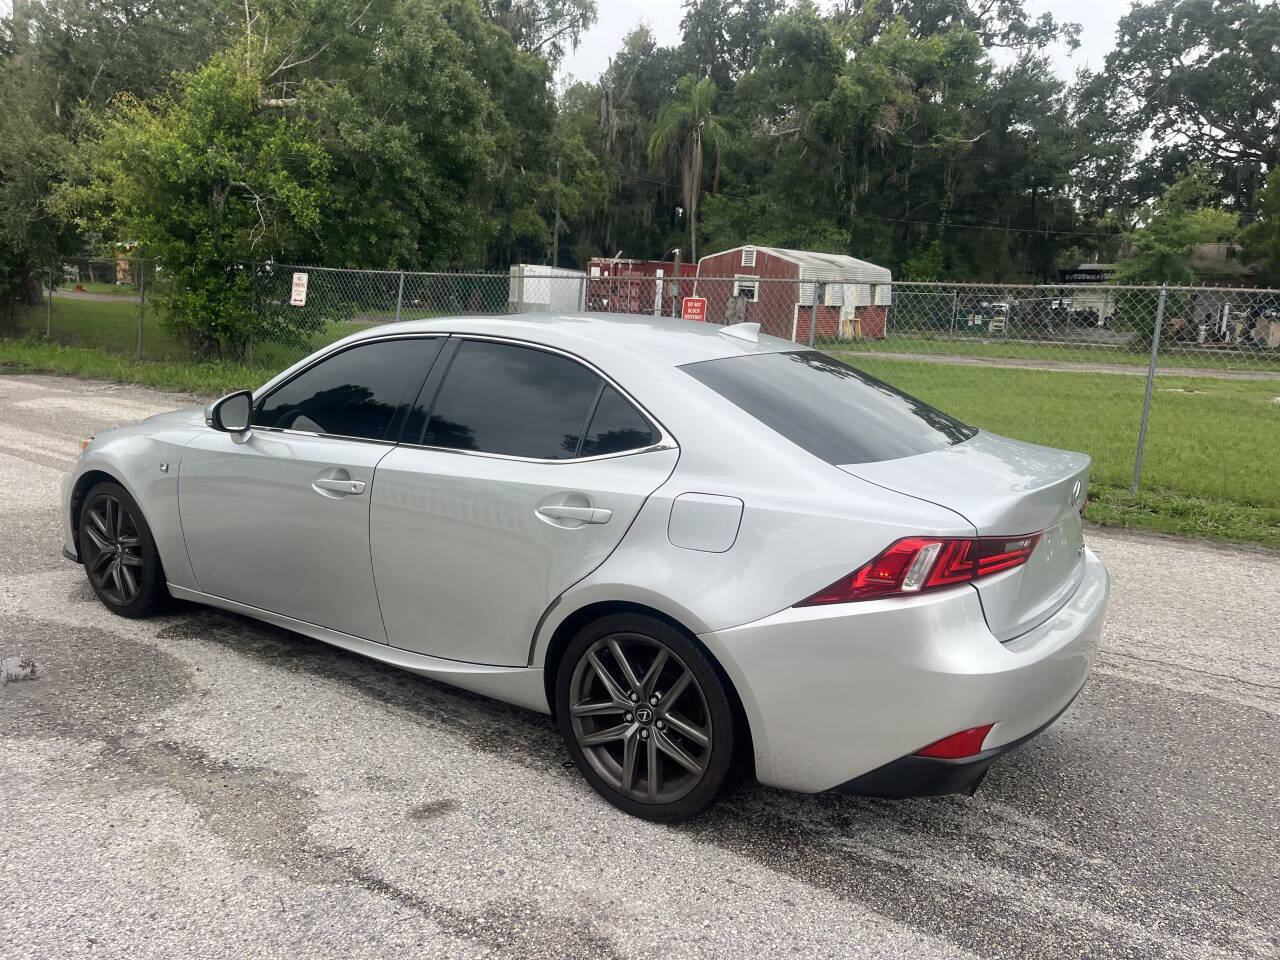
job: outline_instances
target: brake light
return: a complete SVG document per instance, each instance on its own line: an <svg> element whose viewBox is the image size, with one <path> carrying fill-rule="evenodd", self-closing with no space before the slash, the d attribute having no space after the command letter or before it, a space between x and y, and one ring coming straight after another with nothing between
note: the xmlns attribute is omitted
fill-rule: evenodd
<svg viewBox="0 0 1280 960"><path fill-rule="evenodd" d="M953 538L912 537L897 541L867 564L797 604L803 606L850 602L890 596L916 593L963 583L1022 565L1030 558L1041 536L1036 533L1015 537Z"/></svg>

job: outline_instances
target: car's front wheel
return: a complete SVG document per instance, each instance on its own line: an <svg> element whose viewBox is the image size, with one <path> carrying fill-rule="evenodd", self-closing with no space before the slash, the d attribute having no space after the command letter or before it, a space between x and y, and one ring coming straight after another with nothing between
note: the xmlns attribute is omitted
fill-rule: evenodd
<svg viewBox="0 0 1280 960"><path fill-rule="evenodd" d="M715 799L728 774L734 750L734 716L725 686L703 651L684 633L658 618L635 614L617 614L590 623L570 642L558 672L556 690L558 723L578 770L599 793L622 810L647 819L671 822L698 814Z"/></svg>
<svg viewBox="0 0 1280 960"><path fill-rule="evenodd" d="M152 534L136 502L121 485L104 481L90 488L82 503L79 521L80 556L94 592L108 609L121 616L136 618L147 616L154 612L168 596Z"/></svg>

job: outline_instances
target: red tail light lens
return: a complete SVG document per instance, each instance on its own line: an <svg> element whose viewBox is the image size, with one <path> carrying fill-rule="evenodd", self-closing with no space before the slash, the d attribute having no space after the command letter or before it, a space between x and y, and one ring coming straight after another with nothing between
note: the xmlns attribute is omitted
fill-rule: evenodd
<svg viewBox="0 0 1280 960"><path fill-rule="evenodd" d="M981 752L983 742L994 725L990 723L953 734L917 751L916 756L950 759L958 759L973 756Z"/></svg>
<svg viewBox="0 0 1280 960"><path fill-rule="evenodd" d="M1012 538L985 538L978 540L977 565L976 576L983 576L1024 564L1030 557L1042 534L1035 534Z"/></svg>
<svg viewBox="0 0 1280 960"><path fill-rule="evenodd" d="M1031 556L1041 536L1036 533L1017 537L957 538L906 538L896 542L867 564L796 605L804 606L851 602L895 595L911 594L967 582L1024 564Z"/></svg>

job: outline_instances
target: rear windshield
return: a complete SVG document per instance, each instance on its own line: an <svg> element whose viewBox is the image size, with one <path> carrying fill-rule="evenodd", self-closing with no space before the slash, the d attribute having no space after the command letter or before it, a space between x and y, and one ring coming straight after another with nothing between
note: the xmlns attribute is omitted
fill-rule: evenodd
<svg viewBox="0 0 1280 960"><path fill-rule="evenodd" d="M790 441L834 465L874 462L912 456L957 444L975 435L977 430L867 374L815 350L739 356L684 365L680 368Z"/></svg>

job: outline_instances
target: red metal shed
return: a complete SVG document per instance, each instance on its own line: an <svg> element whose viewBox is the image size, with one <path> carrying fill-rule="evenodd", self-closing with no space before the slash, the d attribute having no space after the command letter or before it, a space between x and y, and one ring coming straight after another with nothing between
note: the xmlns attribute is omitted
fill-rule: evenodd
<svg viewBox="0 0 1280 960"><path fill-rule="evenodd" d="M803 342L808 340L815 294L818 298L814 335L822 339L883 339L891 296L891 272L886 268L844 255L747 245L707 256L698 261L696 295L707 299L707 317L713 322L758 322L765 334Z"/></svg>
<svg viewBox="0 0 1280 960"><path fill-rule="evenodd" d="M676 279L676 264L670 261L594 258L588 262L587 309L598 312L639 313L679 317L682 297L691 295L697 268L692 262L679 264L680 280Z"/></svg>

